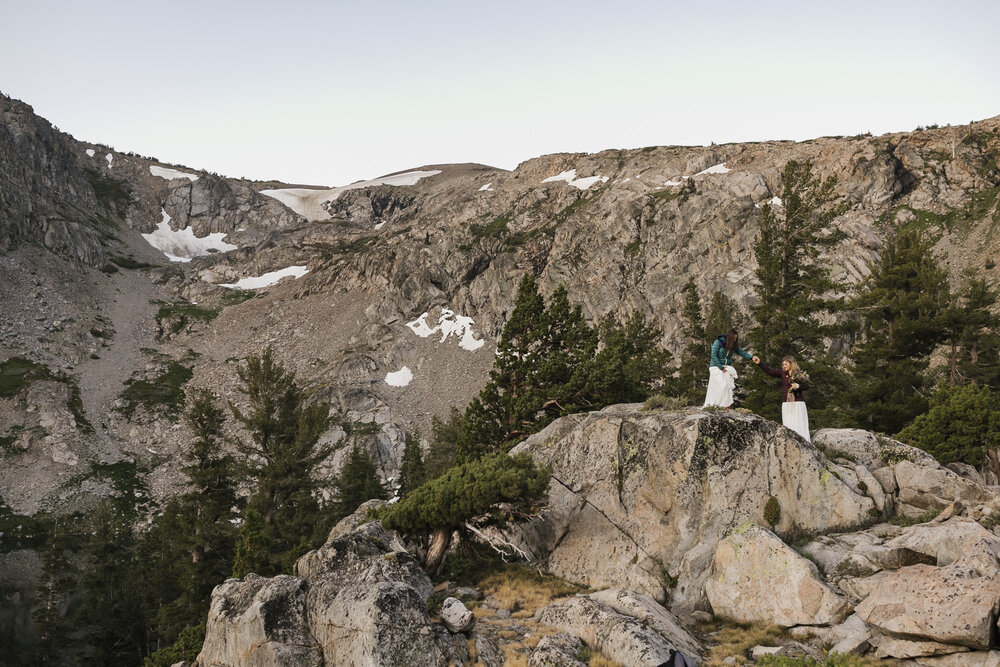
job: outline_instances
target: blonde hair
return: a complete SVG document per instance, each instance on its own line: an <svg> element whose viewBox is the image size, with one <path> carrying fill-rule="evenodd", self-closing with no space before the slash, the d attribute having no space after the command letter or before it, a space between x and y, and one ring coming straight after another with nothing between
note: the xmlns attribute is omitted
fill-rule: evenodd
<svg viewBox="0 0 1000 667"><path fill-rule="evenodd" d="M789 373L793 373L800 370L800 369L794 357L792 356L785 356L782 361L790 363Z"/></svg>

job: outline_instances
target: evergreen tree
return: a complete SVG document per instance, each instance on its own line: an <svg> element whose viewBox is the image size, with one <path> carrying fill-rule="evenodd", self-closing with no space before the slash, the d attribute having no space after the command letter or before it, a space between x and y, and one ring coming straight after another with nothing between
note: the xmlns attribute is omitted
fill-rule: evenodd
<svg viewBox="0 0 1000 667"><path fill-rule="evenodd" d="M314 467L332 453L332 447L319 444L320 437L330 424L328 402L307 403L305 392L296 384L294 375L275 359L270 348L265 348L261 354L248 356L246 366L236 369L243 386L239 389L248 397L249 407L245 410L231 404L232 415L250 432L251 440L237 443L238 449L247 456L250 473L257 484L247 506L259 514L261 535L252 537L268 552L265 569L256 573L267 575L289 570L296 558L325 537L323 530L328 527L330 517L322 517L315 493L318 483L313 477ZM249 530L250 522L246 520L242 530Z"/></svg>
<svg viewBox="0 0 1000 667"><path fill-rule="evenodd" d="M397 504L380 507L379 516L385 526L413 537L434 534L428 552L426 566L431 573L439 566L453 531L460 529L472 518L486 515L499 522L525 516L532 504L545 494L550 476L548 471L537 467L529 455L523 454L512 457L502 453L495 453L453 467L443 475L415 489Z"/></svg>
<svg viewBox="0 0 1000 667"><path fill-rule="evenodd" d="M996 451L1000 446L1000 394L987 387L978 387L973 385L957 386L942 384L932 396L929 411L917 417L896 436L899 440L921 448L933 455L941 463L961 462L978 467L988 461L998 474Z"/></svg>
<svg viewBox="0 0 1000 667"><path fill-rule="evenodd" d="M173 643L180 632L194 623L203 621L209 609L211 592L215 585L227 578L231 572L237 534L233 521L236 516L234 509L239 503L236 491L235 466L232 456L222 453L221 432L225 417L211 393L202 390L195 394L184 417L195 437L188 451L184 453L185 464L182 469L188 479L192 490L170 501L145 542L160 540L177 560L169 567L158 572L170 571L170 577L180 594L159 608L158 617L161 635L167 644Z"/></svg>
<svg viewBox="0 0 1000 667"><path fill-rule="evenodd" d="M741 308L732 298L721 292L717 291L711 296L705 321L705 340L702 345L701 356L704 368L708 368L711 345L717 336L725 334L730 328L734 328L740 333L744 343L746 342L748 327L748 320Z"/></svg>
<svg viewBox="0 0 1000 667"><path fill-rule="evenodd" d="M580 411L585 404L586 409L596 409L611 404L643 401L652 393L666 385L672 372L672 354L657 347L662 334L658 327L647 321L643 313L635 312L620 326L611 316L603 318L599 328L602 346L592 361L584 361L582 368L587 369L586 382L579 394L581 407L571 411Z"/></svg>
<svg viewBox="0 0 1000 667"><path fill-rule="evenodd" d="M693 278L685 285L681 332L683 337L683 345L675 392L689 404L698 403L704 396L707 384L707 347L709 343L700 298Z"/></svg>
<svg viewBox="0 0 1000 667"><path fill-rule="evenodd" d="M951 386L968 383L1000 389L1000 317L993 313L992 308L997 304L997 293L981 278L969 278L960 293L952 295L948 306L942 314L943 337L947 350L946 381Z"/></svg>
<svg viewBox="0 0 1000 667"><path fill-rule="evenodd" d="M852 348L851 357L854 368L854 385L848 396L855 422L864 428L887 433L896 433L928 407L923 392L925 381L923 374L928 365L928 356L942 339L941 317L948 300L946 276L933 257L930 244L916 229L902 228L888 240L878 263L866 282L862 291L850 304L863 318L861 340Z"/></svg>
<svg viewBox="0 0 1000 667"><path fill-rule="evenodd" d="M333 506L334 521L338 521L356 511L361 504L372 499L386 499L388 495L379 477L377 468L369 455L355 445L350 453L335 481L334 486L336 499Z"/></svg>
<svg viewBox="0 0 1000 667"><path fill-rule="evenodd" d="M446 421L434 416L432 420L432 434L430 447L425 460L426 479L432 479L442 474L454 464L457 454L457 444L462 438L465 430L464 419L464 412L451 405L449 417Z"/></svg>
<svg viewBox="0 0 1000 667"><path fill-rule="evenodd" d="M501 335L490 380L465 411L456 443L456 461L469 461L490 452L498 451L539 430L560 416L584 410L593 410L620 400L644 400L651 388L661 386L671 373L668 353L655 349L661 333L640 314L632 315L621 328L608 319L600 326L600 334L584 321L581 305L570 306L565 287L556 288L547 309L532 275L528 274L522 280L514 310Z"/></svg>
<svg viewBox="0 0 1000 667"><path fill-rule="evenodd" d="M403 498L411 491L425 482L427 478L425 467L421 452L419 437L414 434L407 433L405 437L405 445L400 470L398 495Z"/></svg>
<svg viewBox="0 0 1000 667"><path fill-rule="evenodd" d="M829 299L826 294L837 286L830 279L828 269L817 261L823 249L839 241L844 235L829 231L832 221L846 209L835 201L836 177L822 179L814 174L810 162L789 161L782 171L780 206L762 204L759 223L760 233L753 247L758 265L756 270L758 304L751 310L756 324L750 331L751 348L767 365L776 366L785 355L793 355L813 379L809 396L810 412L814 417L822 414L833 394L832 389L840 374L834 371L825 340L841 333L838 327L823 322L821 315L838 309L840 304ZM747 407L767 417L777 418L781 407L767 387L771 382L765 375L754 371L746 378L748 390Z"/></svg>

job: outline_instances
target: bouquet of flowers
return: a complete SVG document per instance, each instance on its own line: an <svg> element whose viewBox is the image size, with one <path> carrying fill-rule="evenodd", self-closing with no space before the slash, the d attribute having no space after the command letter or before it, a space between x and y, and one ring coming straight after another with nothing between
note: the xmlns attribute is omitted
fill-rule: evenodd
<svg viewBox="0 0 1000 667"><path fill-rule="evenodd" d="M797 369L789 375L789 385L794 384L798 384L800 387L809 383L809 375L804 371L800 369ZM795 402L796 400L794 390L789 390L787 398L788 402Z"/></svg>

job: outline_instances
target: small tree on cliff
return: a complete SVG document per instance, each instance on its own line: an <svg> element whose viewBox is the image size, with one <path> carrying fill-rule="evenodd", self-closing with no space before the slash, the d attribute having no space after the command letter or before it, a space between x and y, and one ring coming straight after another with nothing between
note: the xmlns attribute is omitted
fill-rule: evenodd
<svg viewBox="0 0 1000 667"><path fill-rule="evenodd" d="M532 506L546 491L549 479L549 471L538 468L526 453L512 457L502 453L495 453L451 468L443 475L415 489L399 502L379 508L378 514L384 526L412 537L430 537L425 567L430 572L435 572L441 563L454 531L463 529L467 521L475 517L487 516L497 523L527 516Z"/></svg>
<svg viewBox="0 0 1000 667"><path fill-rule="evenodd" d="M247 505L257 516L251 522L249 511L241 531L241 548L250 561L269 570L258 574L275 574L289 569L296 558L307 550L312 542L322 538L329 522L327 517L322 517L315 494L318 484L313 475L314 467L332 453L332 447L318 444L320 437L330 424L329 403L322 401L308 404L305 392L296 384L294 375L275 359L269 346L258 355L250 355L237 372L249 404L246 410L231 404L232 415L250 432L251 440L237 443L238 449L247 456L249 469L256 488ZM254 558L248 558L246 549L256 549Z"/></svg>

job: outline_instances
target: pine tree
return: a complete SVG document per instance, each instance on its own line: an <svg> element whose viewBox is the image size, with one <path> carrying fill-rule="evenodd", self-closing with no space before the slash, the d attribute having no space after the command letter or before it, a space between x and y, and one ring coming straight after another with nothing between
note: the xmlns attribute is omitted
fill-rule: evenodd
<svg viewBox="0 0 1000 667"><path fill-rule="evenodd" d="M928 365L928 356L943 338L942 314L948 301L946 276L933 257L930 243L921 237L919 230L903 228L888 240L878 263L858 296L852 300L851 307L863 317L861 340L852 348L851 357L854 368L854 385L848 396L855 422L863 428L888 433L896 433L928 407L923 393L926 382L923 374Z"/></svg>
<svg viewBox="0 0 1000 667"><path fill-rule="evenodd" d="M688 281L684 289L684 305L682 313L682 333L684 340L675 391L680 396L689 404L699 403L704 396L707 384L708 348L709 343L699 295L693 278Z"/></svg>
<svg viewBox="0 0 1000 667"><path fill-rule="evenodd" d="M1000 394L987 387L978 387L973 385L955 386L944 384L932 396L929 411L915 418L912 423L898 433L897 438L927 451L943 464L959 461L978 467L988 461L995 471L999 473L995 451L1000 447Z"/></svg>
<svg viewBox="0 0 1000 667"><path fill-rule="evenodd" d="M259 513L262 542L269 551L269 567L256 573L267 575L289 570L295 559L312 545L321 542L330 517L322 517L315 493L319 483L313 477L313 468L332 453L332 447L320 444L319 439L330 423L329 404L325 402L308 403L305 393L296 383L294 375L275 359L271 348L265 348L260 355L251 355L237 373L242 383L240 391L248 396L249 406L247 411L231 404L232 415L249 431L252 440L237 443L238 449L248 457L248 465L256 487L247 507Z"/></svg>
<svg viewBox="0 0 1000 667"><path fill-rule="evenodd" d="M377 468L369 455L355 445L349 454L334 483L335 499L333 506L334 522L354 513L362 503L372 499L385 499L389 496L379 477Z"/></svg>
<svg viewBox="0 0 1000 667"><path fill-rule="evenodd" d="M188 478L192 490L169 502L156 525L159 531L151 531L146 542L160 540L171 549L177 562L172 564L170 576L180 591L176 597L160 607L158 614L161 635L171 644L184 628L201 621L207 616L212 588L231 573L237 534L233 521L236 516L234 509L239 503L236 491L235 464L232 457L222 452L221 435L225 415L209 391L201 390L194 395L184 416L195 437L184 457L185 463L182 470Z"/></svg>
<svg viewBox="0 0 1000 667"><path fill-rule="evenodd" d="M793 355L812 378L812 388L809 393L810 411L814 417L820 416L834 393L833 388L839 377L827 352L826 340L840 333L839 327L824 323L820 315L837 310L840 305L826 296L836 285L830 279L828 269L817 261L821 251L839 241L844 235L829 231L833 220L845 210L845 205L836 203L836 177L822 179L814 174L810 162L789 161L782 171L781 205L762 204L760 215L760 233L753 247L758 265L756 270L758 304L751 310L756 324L751 330L749 338L753 350L767 365L776 366L784 356ZM775 392L768 391L769 379L762 373L754 371L746 378L748 390L747 407L767 417L777 418L780 406L774 399Z"/></svg>
<svg viewBox="0 0 1000 667"><path fill-rule="evenodd" d="M997 303L998 294L982 278L969 278L960 293L951 296L949 305L942 314L943 337L947 350L946 381L951 386L968 383L1000 389L1000 317L993 313L992 309Z"/></svg>
<svg viewBox="0 0 1000 667"><path fill-rule="evenodd" d="M530 273L522 280L514 310L501 335L490 380L465 411L456 443L456 461L465 463L488 453L503 450L563 415L584 410L593 410L621 400L644 400L651 389L661 387L670 374L669 353L656 349L661 333L640 314L633 314L622 327L607 319L600 327L600 333L586 323L580 305L570 305L565 287L557 287L547 308Z"/></svg>
<svg viewBox="0 0 1000 667"><path fill-rule="evenodd" d="M580 306L570 308L565 289L560 286L553 295L550 309L546 309L533 275L526 273L521 283L514 309L501 334L489 383L466 409L460 439L456 444L458 461L468 461L536 431L577 404L576 390L584 383L582 363L593 357L598 342L596 333L583 319Z"/></svg>
<svg viewBox="0 0 1000 667"><path fill-rule="evenodd" d="M415 434L407 433L405 437L405 445L400 467L398 496L404 497L411 491L425 482L427 478L424 462L422 457L419 437Z"/></svg>
<svg viewBox="0 0 1000 667"><path fill-rule="evenodd" d="M448 545L452 532L461 528L472 518L487 515L499 522L524 517L534 503L546 493L550 475L548 471L537 467L529 455L523 454L512 457L502 453L494 453L453 467L444 474L414 490L398 503L379 508L379 516L384 526L414 537L432 534L425 567L432 572L439 566Z"/></svg>
<svg viewBox="0 0 1000 667"><path fill-rule="evenodd" d="M580 367L587 370L585 386L579 391L581 400L572 412L584 409L597 409L611 404L643 401L652 393L663 388L668 383L673 370L672 356L668 351L657 348L662 332L640 312L634 312L621 326L610 316L604 317L599 328L602 346L592 361L584 361Z"/></svg>

